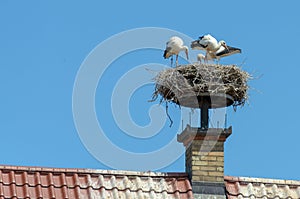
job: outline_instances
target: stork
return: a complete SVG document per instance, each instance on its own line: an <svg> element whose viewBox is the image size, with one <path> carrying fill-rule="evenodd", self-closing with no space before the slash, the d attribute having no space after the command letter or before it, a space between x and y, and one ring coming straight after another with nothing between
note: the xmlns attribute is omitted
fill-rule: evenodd
<svg viewBox="0 0 300 199"><path fill-rule="evenodd" d="M214 37L208 34L200 37L199 38L199 39L192 42L191 44L191 48L193 49L204 50L206 51L205 60L213 59L219 61L220 58L223 57L238 53L241 53L241 49L233 47L227 46L226 42L223 40L222 40L218 42L217 41Z"/></svg>
<svg viewBox="0 0 300 199"><path fill-rule="evenodd" d="M206 57L207 57L209 53L214 53L220 49L221 47L228 48L225 41L223 40L222 40L218 42L214 37L209 34L199 37L199 39L194 41L191 43L191 47L192 49L205 50L206 52Z"/></svg>
<svg viewBox="0 0 300 199"><path fill-rule="evenodd" d="M207 58L204 54L200 53L197 55L197 61L199 61L199 63L202 63L203 60L205 64L206 62L207 64L208 59L209 61L208 56Z"/></svg>
<svg viewBox="0 0 300 199"><path fill-rule="evenodd" d="M183 40L180 38L176 36L172 36L166 44L166 49L165 49L163 57L166 59L170 57L171 57L171 67L173 64L173 55L176 55L176 67L178 64L178 55L180 51L185 51L186 57L188 59L189 59L188 54L188 47L183 45Z"/></svg>

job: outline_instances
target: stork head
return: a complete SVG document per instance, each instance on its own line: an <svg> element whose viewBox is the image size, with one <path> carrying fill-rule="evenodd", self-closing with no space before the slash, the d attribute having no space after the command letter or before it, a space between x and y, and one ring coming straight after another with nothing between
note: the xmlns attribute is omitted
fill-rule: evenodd
<svg viewBox="0 0 300 199"><path fill-rule="evenodd" d="M222 46L228 50L229 50L225 41L223 40L222 40L219 42L221 46Z"/></svg>
<svg viewBox="0 0 300 199"><path fill-rule="evenodd" d="M204 62L206 58L205 55L200 53L200 54L197 55L197 59L201 64L203 60Z"/></svg>

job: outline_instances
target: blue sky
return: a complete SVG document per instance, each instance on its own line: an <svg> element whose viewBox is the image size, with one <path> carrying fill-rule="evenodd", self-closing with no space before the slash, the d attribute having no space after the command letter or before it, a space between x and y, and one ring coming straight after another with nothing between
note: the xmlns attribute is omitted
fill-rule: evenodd
<svg viewBox="0 0 300 199"><path fill-rule="evenodd" d="M242 54L222 59L223 64L243 64L242 68L252 74L256 78L250 82L249 104L234 112L230 106L227 110L228 124L233 126L233 133L225 145L225 175L260 177L300 180L299 168L299 133L298 126L300 109L298 102L300 95L298 91L300 69L297 63L300 42L299 13L298 9L300 5L297 1L279 1L270 3L255 0L250 2L230 1L205 2L193 1L129 1L91 1L87 2L79 1L0 1L0 62L1 66L0 79L1 96L0 100L1 164L14 165L110 169L89 153L81 141L73 119L72 98L74 86L80 67L89 54L102 42L114 35L134 28L153 27L166 28L180 32L192 38L208 33L212 34L218 39L224 39L228 44L242 49ZM133 51L121 56L110 65L97 86L95 97L95 110L97 117L107 136L113 143L122 149L136 153L141 153L160 150L176 135L181 127L180 110L171 104L170 111L175 123L170 129L168 119L158 134L149 138L134 138L123 133L114 120L111 108L111 97L115 84L129 71L139 65L153 63L169 65L169 61L162 58L162 51L155 49L146 49L138 51ZM130 100L128 109L134 122L141 126L147 126L150 121L148 110L154 103L147 102L151 97L154 85L148 84L135 91ZM184 171L184 160L183 156L159 171ZM115 154L109 154L115 159L120 159L119 169L124 169L126 160ZM108 154L107 149L103 148L99 153ZM113 46L107 51L113 51L119 46ZM161 113L161 120L165 120L165 115ZM165 43L161 42L161 48L165 48ZM102 58L99 54L100 63Z"/></svg>

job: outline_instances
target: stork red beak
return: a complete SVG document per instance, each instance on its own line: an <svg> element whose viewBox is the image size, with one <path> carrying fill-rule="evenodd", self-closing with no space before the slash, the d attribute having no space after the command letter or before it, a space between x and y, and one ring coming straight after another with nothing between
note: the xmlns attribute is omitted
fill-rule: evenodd
<svg viewBox="0 0 300 199"><path fill-rule="evenodd" d="M189 60L188 51L187 49L185 52L187 60Z"/></svg>
<svg viewBox="0 0 300 199"><path fill-rule="evenodd" d="M222 45L229 51L229 49L227 45L226 44Z"/></svg>

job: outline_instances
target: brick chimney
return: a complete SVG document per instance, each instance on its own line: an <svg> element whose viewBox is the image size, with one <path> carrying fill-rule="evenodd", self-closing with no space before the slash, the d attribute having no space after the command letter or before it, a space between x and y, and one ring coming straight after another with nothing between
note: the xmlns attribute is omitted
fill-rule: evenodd
<svg viewBox="0 0 300 199"><path fill-rule="evenodd" d="M227 129L213 128L204 129L202 128L195 128L188 125L185 129L177 138L179 142L183 143L186 148L185 157L186 155L186 172L188 173L192 186L194 195L200 198L226 198L226 194L224 180L224 142L226 141L227 137L231 135L232 131L231 127Z"/></svg>

